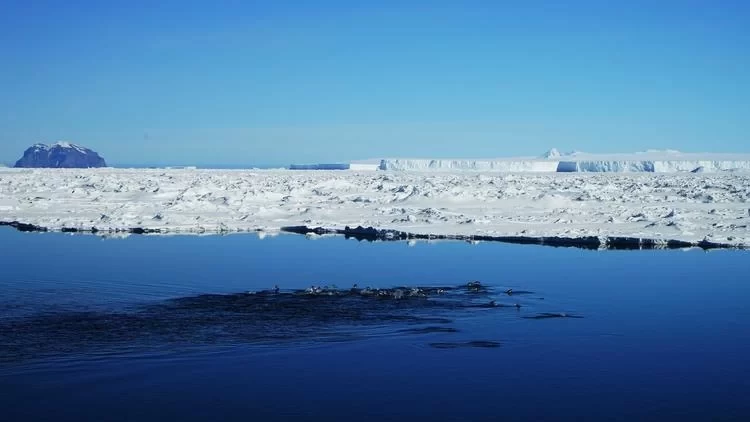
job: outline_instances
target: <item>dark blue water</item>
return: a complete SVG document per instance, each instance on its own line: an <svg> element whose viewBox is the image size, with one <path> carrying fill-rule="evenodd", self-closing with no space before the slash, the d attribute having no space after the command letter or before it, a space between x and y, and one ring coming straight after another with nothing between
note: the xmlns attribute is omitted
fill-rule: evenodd
<svg viewBox="0 0 750 422"><path fill-rule="evenodd" d="M336 238L313 240L291 235L260 240L254 236L200 237L139 237L105 240L92 236L22 233L0 230L0 318L0 420L244 420L750 420L750 253L738 251L591 251L497 244L439 243L364 243ZM286 292L315 285L362 286L458 286L479 279L488 291L425 308L420 302L295 302L293 308L275 307L249 312L246 291L270 289L277 284ZM491 308L465 306L491 299L512 306ZM573 315L584 318L529 319L545 313ZM505 289L533 291L533 294L508 296Z"/></svg>

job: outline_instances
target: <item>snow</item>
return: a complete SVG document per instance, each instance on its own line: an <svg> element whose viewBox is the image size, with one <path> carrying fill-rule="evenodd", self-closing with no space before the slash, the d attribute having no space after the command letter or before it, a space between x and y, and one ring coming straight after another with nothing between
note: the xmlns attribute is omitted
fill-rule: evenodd
<svg viewBox="0 0 750 422"><path fill-rule="evenodd" d="M109 231L137 227L173 233L206 233L262 230L273 233L283 226L303 225L332 228L358 225L401 230L417 234L547 237L622 236L662 240L707 241L750 246L750 173L579 173L411 172L322 171L304 172L286 170L102 169L0 169L0 221L29 223L55 230L73 228Z"/></svg>
<svg viewBox="0 0 750 422"><path fill-rule="evenodd" d="M590 154L579 152L563 154L554 148L539 157L528 157L485 159L426 159L392 158L382 160L380 169L402 171L454 171L459 170L509 172L652 172L659 173L690 172L702 168L701 172L750 171L750 154L683 153L673 150L650 150L643 152L624 154Z"/></svg>
<svg viewBox="0 0 750 422"><path fill-rule="evenodd" d="M548 159L552 159L560 157L562 154L555 148L553 148L541 156L541 158Z"/></svg>
<svg viewBox="0 0 750 422"><path fill-rule="evenodd" d="M46 151L55 147L58 147L68 149L74 149L86 155L90 150L84 147L68 142L64 141L60 141L50 145L45 144L41 143L38 143L31 146L37 151Z"/></svg>
<svg viewBox="0 0 750 422"><path fill-rule="evenodd" d="M90 151L86 148L69 142L60 141L62 142L57 142L51 146L54 146L52 147L58 146L64 148L70 149L74 149L83 154L86 154Z"/></svg>

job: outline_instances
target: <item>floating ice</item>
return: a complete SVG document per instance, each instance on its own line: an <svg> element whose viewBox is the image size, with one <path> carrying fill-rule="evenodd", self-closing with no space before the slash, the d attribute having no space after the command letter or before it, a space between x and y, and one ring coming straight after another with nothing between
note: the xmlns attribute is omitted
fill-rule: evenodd
<svg viewBox="0 0 750 422"><path fill-rule="evenodd" d="M340 229L360 226L394 230L427 236L499 237L538 238L626 238L696 242L704 241L739 245L750 243L748 204L750 200L750 174L740 172L655 174L651 173L593 173L507 174L472 172L301 172L274 170L102 169L0 169L0 222L18 222L52 230L149 233L220 233L258 231L273 233L288 225Z"/></svg>
<svg viewBox="0 0 750 422"><path fill-rule="evenodd" d="M455 171L460 170L506 172L646 172L659 173L694 172L750 171L750 154L715 154L683 153L672 150L661 151L651 150L644 152L629 154L590 154L579 152L563 154L554 148L539 157L500 158L496 159L421 159L395 158L381 160L380 170L415 171Z"/></svg>

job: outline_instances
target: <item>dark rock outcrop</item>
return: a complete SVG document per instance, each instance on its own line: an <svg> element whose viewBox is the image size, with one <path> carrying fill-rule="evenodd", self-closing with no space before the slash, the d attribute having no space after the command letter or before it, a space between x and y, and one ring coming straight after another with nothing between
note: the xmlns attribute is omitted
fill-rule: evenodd
<svg viewBox="0 0 750 422"><path fill-rule="evenodd" d="M23 157L15 163L15 168L83 168L106 167L106 162L99 154L90 149L66 142L59 142L52 145L36 144L27 149L24 153Z"/></svg>

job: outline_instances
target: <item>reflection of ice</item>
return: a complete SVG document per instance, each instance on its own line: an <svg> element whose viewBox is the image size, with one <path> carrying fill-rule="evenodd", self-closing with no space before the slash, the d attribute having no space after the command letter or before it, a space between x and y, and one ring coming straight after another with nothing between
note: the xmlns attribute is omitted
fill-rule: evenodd
<svg viewBox="0 0 750 422"><path fill-rule="evenodd" d="M120 239L125 239L131 236L131 234L127 232L121 232L117 233L105 233L100 235L101 238L106 239L115 239L113 240Z"/></svg>
<svg viewBox="0 0 750 422"><path fill-rule="evenodd" d="M262 239L278 237L281 233L279 230L257 230L256 233L258 239L262 240Z"/></svg>

